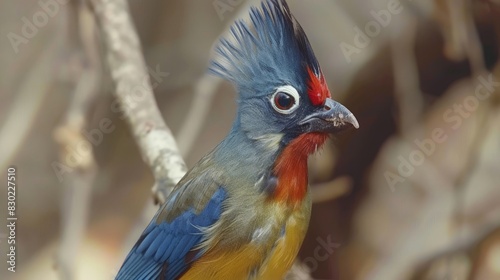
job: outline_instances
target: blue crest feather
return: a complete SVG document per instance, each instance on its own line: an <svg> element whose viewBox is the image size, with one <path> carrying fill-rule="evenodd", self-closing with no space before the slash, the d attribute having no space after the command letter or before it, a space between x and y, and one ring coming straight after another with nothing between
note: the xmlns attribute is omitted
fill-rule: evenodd
<svg viewBox="0 0 500 280"><path fill-rule="evenodd" d="M222 38L216 48L216 56L210 67L211 72L234 83L239 90L242 99L246 93L257 94L267 94L268 87L277 83L289 83L303 90L306 85L300 83L306 81L308 76L307 68L311 69L316 75L320 76L320 67L307 38L302 28L290 12L288 5L284 0L264 0L260 8L253 7L250 12L250 23L238 19L230 29L231 38Z"/></svg>

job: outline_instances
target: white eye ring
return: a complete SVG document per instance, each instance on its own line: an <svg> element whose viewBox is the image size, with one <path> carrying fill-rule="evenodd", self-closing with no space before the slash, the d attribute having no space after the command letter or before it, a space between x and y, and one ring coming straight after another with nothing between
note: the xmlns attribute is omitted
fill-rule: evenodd
<svg viewBox="0 0 500 280"><path fill-rule="evenodd" d="M276 111L282 114L290 114L295 111L298 107L300 103L300 96L298 92L294 87L289 85L285 85L285 86L278 87L270 99L272 106ZM284 93L287 94L292 97L293 97L294 101L294 103L290 108L286 109L279 108L279 107L276 103L276 95L280 93Z"/></svg>

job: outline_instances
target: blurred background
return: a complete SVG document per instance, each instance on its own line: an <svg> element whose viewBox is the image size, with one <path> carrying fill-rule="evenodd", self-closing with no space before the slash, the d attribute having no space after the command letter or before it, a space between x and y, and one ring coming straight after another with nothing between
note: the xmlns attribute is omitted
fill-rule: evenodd
<svg viewBox="0 0 500 280"><path fill-rule="evenodd" d="M322 151L310 160L314 205L310 227L297 264L314 279L379 279L500 280L500 72L499 64L500 4L497 0L325 0L310 1L288 0L291 9L305 30L320 62L333 96L353 112L360 123L360 128L335 136ZM17 166L16 273L7 271L7 228L0 226L1 279L112 279L131 244L141 232L133 229L144 211L152 206L153 174L144 163L127 125L113 109L113 81L103 54L105 48L90 9L78 1L56 0L1 0L0 7L0 158L2 185L6 186L7 167ZM236 111L234 88L227 82L205 75L214 44L236 18L247 18L248 7L260 1L226 0L204 0L169 1L129 0L130 11L139 37L159 108L172 131L188 167L215 146L228 132ZM66 127L72 122L81 123L87 140L81 147L66 145L76 135ZM1 220L6 221L7 186L0 189ZM73 118L75 110L84 110L85 120ZM79 157L77 166L72 164L75 148ZM296 279L309 279L304 275L291 275ZM94 93L84 98L86 92Z"/></svg>

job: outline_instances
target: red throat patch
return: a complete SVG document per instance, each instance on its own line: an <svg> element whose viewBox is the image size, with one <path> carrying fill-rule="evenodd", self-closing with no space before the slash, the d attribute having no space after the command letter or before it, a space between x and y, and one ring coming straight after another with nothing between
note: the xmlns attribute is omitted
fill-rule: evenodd
<svg viewBox="0 0 500 280"><path fill-rule="evenodd" d="M307 160L309 155L316 151L316 149L322 146L329 135L322 133L308 133L302 135L291 141L278 157L278 158L274 167L274 173L278 179L278 184L273 195L276 200L283 201L293 204L296 204L302 201L307 193L308 179Z"/></svg>
<svg viewBox="0 0 500 280"><path fill-rule="evenodd" d="M321 73L319 79L309 67L308 70L309 80L308 95L310 100L314 106L319 106L324 104L326 99L331 97L331 95L323 75Z"/></svg>

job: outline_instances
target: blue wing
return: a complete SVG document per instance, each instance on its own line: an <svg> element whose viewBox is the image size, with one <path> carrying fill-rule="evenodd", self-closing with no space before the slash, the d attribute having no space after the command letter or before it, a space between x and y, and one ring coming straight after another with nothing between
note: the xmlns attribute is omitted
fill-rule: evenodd
<svg viewBox="0 0 500 280"><path fill-rule="evenodd" d="M195 209L195 207L191 207L179 214L174 218L158 222L158 214L148 226L125 260L115 280L122 280L178 279L188 268L191 263L200 257L202 252L198 252L193 250L203 239L201 228L210 226L218 220L221 214L222 208L222 203L226 196L226 191L220 186L210 198L203 209ZM170 198L169 202L159 212L159 214L173 204L178 201L180 189L177 189Z"/></svg>

